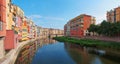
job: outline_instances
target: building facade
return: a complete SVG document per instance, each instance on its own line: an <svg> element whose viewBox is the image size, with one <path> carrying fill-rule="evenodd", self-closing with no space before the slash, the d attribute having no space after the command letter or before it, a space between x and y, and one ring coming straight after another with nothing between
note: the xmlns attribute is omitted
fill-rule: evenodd
<svg viewBox="0 0 120 64"><path fill-rule="evenodd" d="M6 25L6 0L0 0L0 37L4 37L6 34L6 29L5 31Z"/></svg>
<svg viewBox="0 0 120 64"><path fill-rule="evenodd" d="M91 24L95 24L96 20L94 19L96 18L89 15L83 14L80 15L72 19L64 26L64 30L65 36L76 37L80 38L81 37L86 36L88 34L88 30L87 30L90 26Z"/></svg>
<svg viewBox="0 0 120 64"><path fill-rule="evenodd" d="M22 41L25 41L29 39L28 36L28 26L27 22L28 20L25 16L22 23Z"/></svg>
<svg viewBox="0 0 120 64"><path fill-rule="evenodd" d="M70 36L70 22L68 22L64 27L64 35L66 36Z"/></svg>
<svg viewBox="0 0 120 64"><path fill-rule="evenodd" d="M112 23L116 22L120 22L120 7L118 7L113 10L108 11L106 15L107 17L107 21Z"/></svg>
<svg viewBox="0 0 120 64"><path fill-rule="evenodd" d="M5 54L4 45L4 41L6 34L6 0L0 0L0 58L3 58Z"/></svg>
<svg viewBox="0 0 120 64"><path fill-rule="evenodd" d="M24 12L23 11L20 7L16 6L17 7L16 10L16 29L17 27L16 31L18 32L18 40L19 42L22 38L22 24L24 16Z"/></svg>
<svg viewBox="0 0 120 64"><path fill-rule="evenodd" d="M24 41L31 39L35 39L39 37L41 37L48 38L48 37L50 33L53 34L58 34L62 33L63 35L63 31L58 29L54 29L50 30L49 28L43 28L36 25L35 24L33 21L24 16L24 11L18 6L14 4L13 5L11 1L13 0L0 0L0 59L4 57L10 50L18 48L17 47L18 44L19 46L19 42Z"/></svg>
<svg viewBox="0 0 120 64"><path fill-rule="evenodd" d="M111 22L112 23L116 22L115 17L116 19L115 12L116 11L112 10L108 12L107 13L107 21Z"/></svg>
<svg viewBox="0 0 120 64"><path fill-rule="evenodd" d="M120 7L116 7L118 8L115 8L115 15L116 17L115 16L116 22L120 22Z"/></svg>
<svg viewBox="0 0 120 64"><path fill-rule="evenodd" d="M6 27L6 31L7 37L6 35L5 40L4 43L5 41L4 47L5 45L5 49L6 51L16 48L18 43L19 38L18 37L20 36L19 27L22 25L18 25L22 22L21 21L18 14L17 15L18 11L17 8L19 7L11 3L11 0L7 0L7 4L6 2L7 8L6 6L7 10L6 14L7 13L6 19L7 17L6 25L7 23ZM19 23L19 21L20 21L20 22Z"/></svg>

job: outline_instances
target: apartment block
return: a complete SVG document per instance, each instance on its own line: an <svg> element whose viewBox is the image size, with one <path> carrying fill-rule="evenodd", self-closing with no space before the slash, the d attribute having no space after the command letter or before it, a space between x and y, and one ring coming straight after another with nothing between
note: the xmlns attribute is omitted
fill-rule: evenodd
<svg viewBox="0 0 120 64"><path fill-rule="evenodd" d="M107 21L112 23L116 22L115 17L116 19L115 12L114 10L110 10L112 11L108 11L107 14Z"/></svg>
<svg viewBox="0 0 120 64"><path fill-rule="evenodd" d="M89 33L87 29L89 28L91 24L95 24L96 20L94 19L96 18L89 15L83 14L80 15L70 20L64 27L64 32L66 36L74 37L78 37L79 38L85 36Z"/></svg>
<svg viewBox="0 0 120 64"><path fill-rule="evenodd" d="M116 22L120 22L120 7L118 7L114 9L107 12L106 17L107 15L107 21L112 23Z"/></svg>
<svg viewBox="0 0 120 64"><path fill-rule="evenodd" d="M120 22L120 7L116 7L118 8L115 8L115 15L116 17L115 16L116 22Z"/></svg>
<svg viewBox="0 0 120 64"><path fill-rule="evenodd" d="M66 36L70 36L70 22L66 22L68 23L64 26L64 35Z"/></svg>

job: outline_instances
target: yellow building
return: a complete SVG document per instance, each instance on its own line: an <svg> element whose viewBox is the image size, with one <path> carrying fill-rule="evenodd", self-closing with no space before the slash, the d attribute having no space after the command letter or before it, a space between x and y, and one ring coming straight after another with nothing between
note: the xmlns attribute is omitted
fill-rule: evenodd
<svg viewBox="0 0 120 64"><path fill-rule="evenodd" d="M94 24L95 26L96 22L96 18L95 17L91 17L91 24Z"/></svg>
<svg viewBox="0 0 120 64"><path fill-rule="evenodd" d="M14 8L11 3L11 0L6 0L6 29L8 30L12 30L12 26L15 26L15 24L13 20L13 10Z"/></svg>
<svg viewBox="0 0 120 64"><path fill-rule="evenodd" d="M27 40L28 40L28 27L27 20L26 16L23 20L22 27L22 41Z"/></svg>

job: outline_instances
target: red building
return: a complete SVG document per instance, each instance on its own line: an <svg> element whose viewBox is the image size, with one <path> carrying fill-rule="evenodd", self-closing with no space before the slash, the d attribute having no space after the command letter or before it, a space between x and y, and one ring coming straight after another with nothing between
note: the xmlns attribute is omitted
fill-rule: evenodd
<svg viewBox="0 0 120 64"><path fill-rule="evenodd" d="M7 0L0 0L0 37L4 37L6 34L6 2L5 1Z"/></svg>
<svg viewBox="0 0 120 64"><path fill-rule="evenodd" d="M5 53L4 46L4 41L6 34L6 0L0 0L0 59L4 57Z"/></svg>
<svg viewBox="0 0 120 64"><path fill-rule="evenodd" d="M84 14L83 14L81 15L80 15L76 17L69 21L70 23L70 28L69 28L64 27L65 30L64 31L68 30L69 29L70 31L70 36L73 37L79 37L77 38L81 37L86 36L88 32L88 30L87 30L93 22L92 18L94 18L92 16Z"/></svg>

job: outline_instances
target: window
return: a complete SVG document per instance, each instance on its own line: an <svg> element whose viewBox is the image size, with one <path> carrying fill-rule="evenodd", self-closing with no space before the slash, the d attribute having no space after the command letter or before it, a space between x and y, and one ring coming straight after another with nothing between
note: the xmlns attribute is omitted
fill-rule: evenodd
<svg viewBox="0 0 120 64"><path fill-rule="evenodd" d="M3 26L3 22L0 21L0 32L2 30Z"/></svg>

